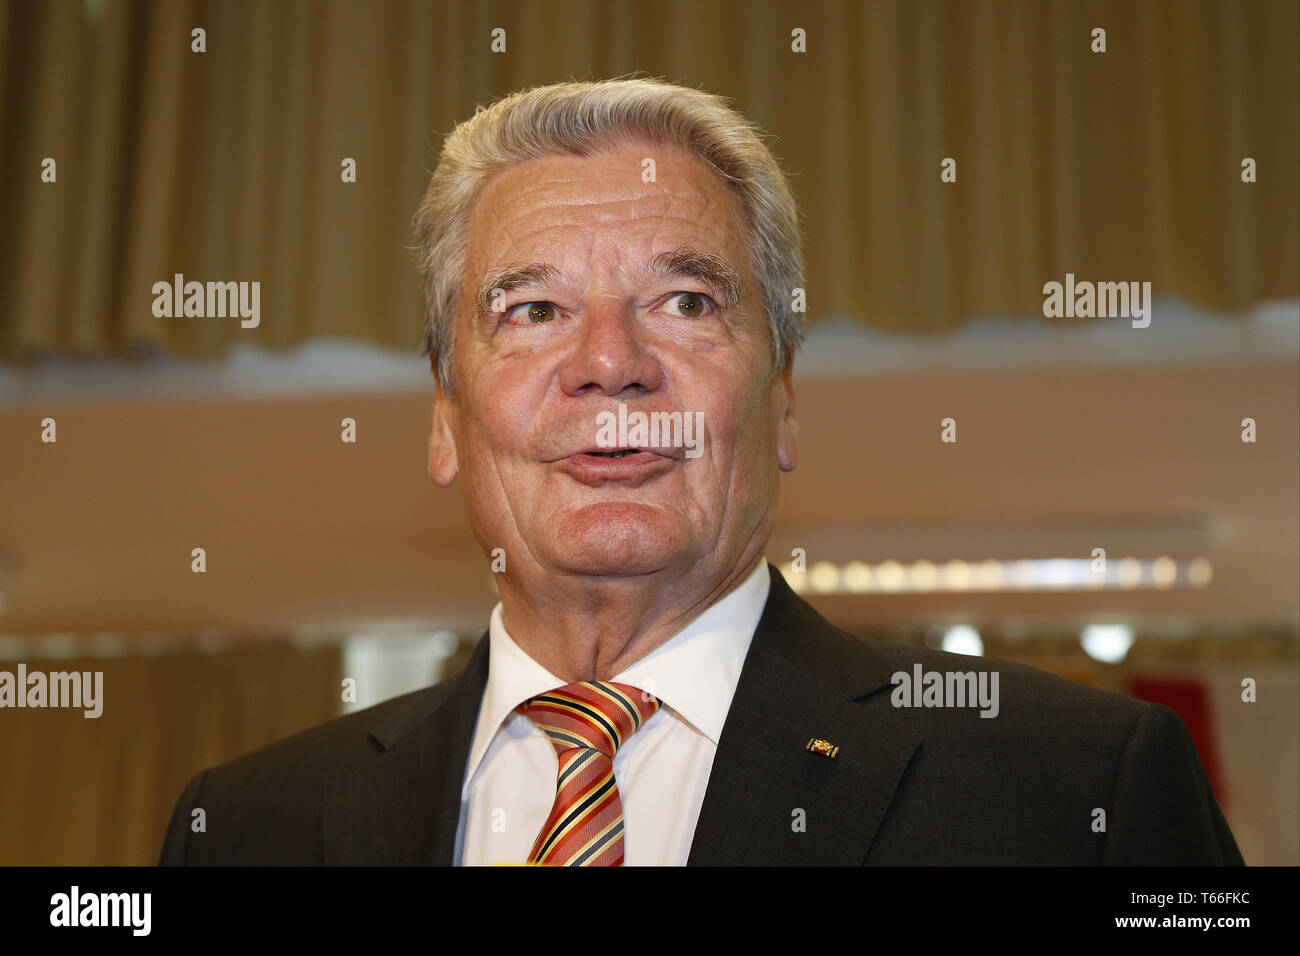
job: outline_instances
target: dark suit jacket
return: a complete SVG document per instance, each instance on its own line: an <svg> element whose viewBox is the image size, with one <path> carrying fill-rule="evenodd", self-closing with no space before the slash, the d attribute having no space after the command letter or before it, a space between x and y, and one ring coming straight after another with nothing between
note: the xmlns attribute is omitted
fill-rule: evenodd
<svg viewBox="0 0 1300 956"><path fill-rule="evenodd" d="M690 864L1242 864L1242 860L1184 725L1170 709L1081 685L1026 666L855 638L833 627L790 589L773 568L770 595L754 635L720 739L690 854ZM437 685L346 716L195 775L179 798L161 850L162 864L452 864L464 771L488 670L488 639L483 638L464 670ZM1001 708L997 718L980 718L978 709L894 707L891 676L921 663L926 671L998 670ZM839 747L833 759L805 749L812 737ZM206 832L190 832L191 809L206 811ZM1095 809L1105 810L1105 832L1094 832Z"/></svg>

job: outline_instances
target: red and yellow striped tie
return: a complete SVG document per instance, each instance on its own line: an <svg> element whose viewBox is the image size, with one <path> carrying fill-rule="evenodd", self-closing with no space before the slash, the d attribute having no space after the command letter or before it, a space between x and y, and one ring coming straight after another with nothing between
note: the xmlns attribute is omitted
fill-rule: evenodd
<svg viewBox="0 0 1300 956"><path fill-rule="evenodd" d="M528 863L576 866L621 866L624 860L623 812L611 761L619 746L654 714L661 702L634 687L607 682L593 681L570 684L538 696L516 707L547 735L558 756L557 794L551 811L529 855Z"/></svg>

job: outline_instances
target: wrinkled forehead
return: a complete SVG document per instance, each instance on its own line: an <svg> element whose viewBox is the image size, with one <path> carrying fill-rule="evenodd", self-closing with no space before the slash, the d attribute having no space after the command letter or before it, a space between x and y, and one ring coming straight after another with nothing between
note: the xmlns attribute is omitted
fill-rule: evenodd
<svg viewBox="0 0 1300 956"><path fill-rule="evenodd" d="M610 148L592 156L552 155L512 165L489 176L471 209L466 264L467 282L495 269L523 263L545 262L570 275L601 267L632 273L659 255L685 246L724 259L736 270L745 270L746 250L744 218L740 200L725 180L702 160L683 150L636 142Z"/></svg>

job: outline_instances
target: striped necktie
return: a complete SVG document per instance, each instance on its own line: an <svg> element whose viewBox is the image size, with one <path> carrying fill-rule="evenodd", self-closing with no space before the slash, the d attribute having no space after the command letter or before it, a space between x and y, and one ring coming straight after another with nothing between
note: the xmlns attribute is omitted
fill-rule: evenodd
<svg viewBox="0 0 1300 956"><path fill-rule="evenodd" d="M619 746L659 709L660 701L629 685L594 681L573 683L533 698L515 708L547 734L558 756L557 792L551 811L529 855L528 863L576 866L621 866L624 861L623 813L611 762Z"/></svg>

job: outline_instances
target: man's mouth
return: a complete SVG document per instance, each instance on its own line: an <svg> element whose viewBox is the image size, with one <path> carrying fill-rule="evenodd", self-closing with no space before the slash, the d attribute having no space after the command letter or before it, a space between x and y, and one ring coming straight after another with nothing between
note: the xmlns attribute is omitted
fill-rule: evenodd
<svg viewBox="0 0 1300 956"><path fill-rule="evenodd" d="M578 451L556 462L560 470L581 483L596 487L613 484L628 488L633 488L664 474L678 463L675 457L654 449L640 448L600 448Z"/></svg>
<svg viewBox="0 0 1300 956"><path fill-rule="evenodd" d="M590 451L585 453L590 455L617 459L625 457L629 455L638 453L639 449L622 449L613 451Z"/></svg>

